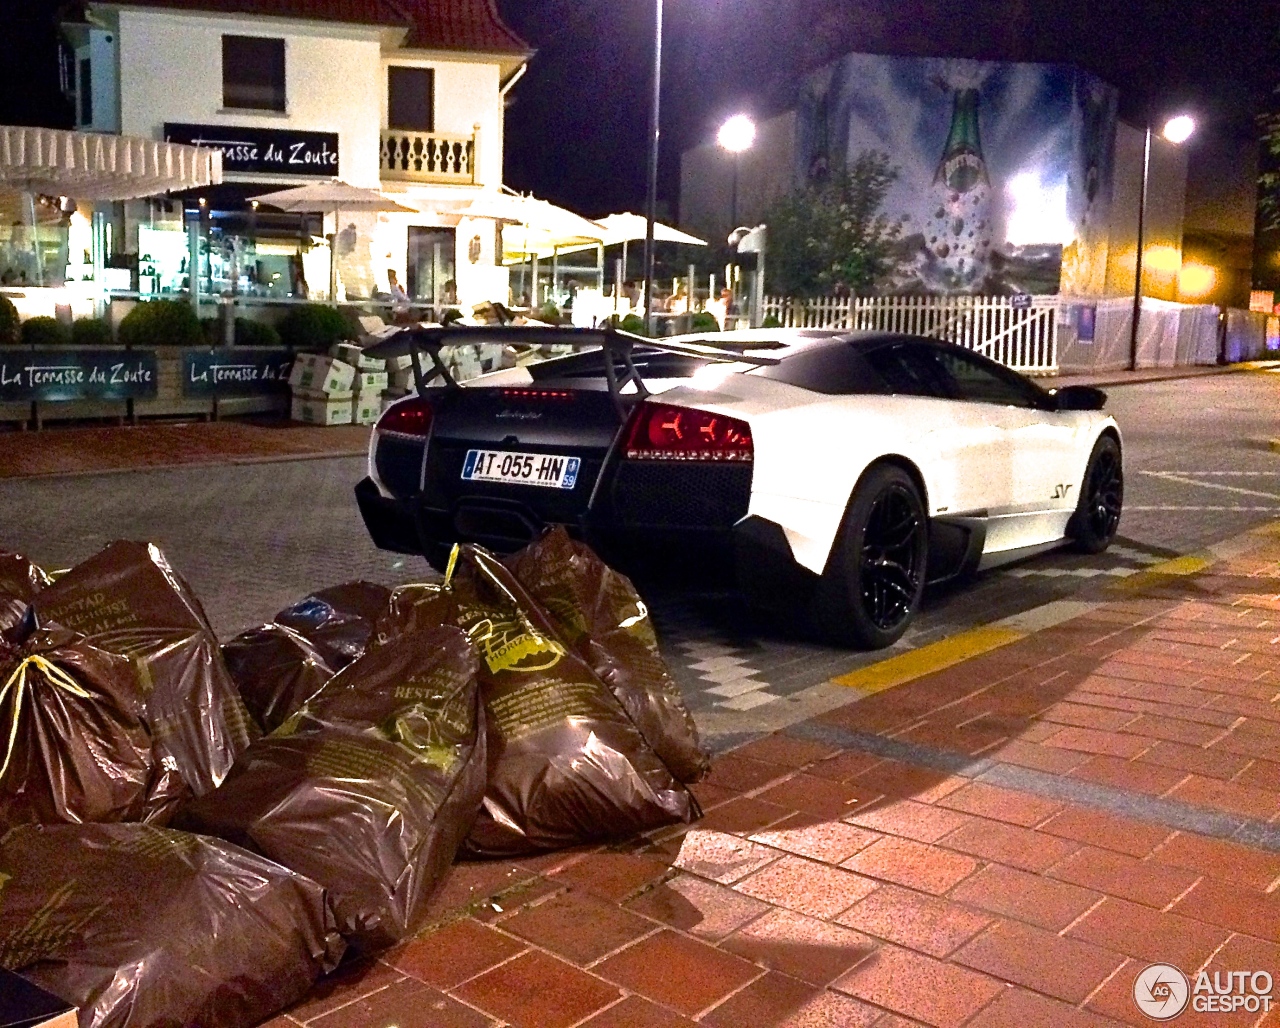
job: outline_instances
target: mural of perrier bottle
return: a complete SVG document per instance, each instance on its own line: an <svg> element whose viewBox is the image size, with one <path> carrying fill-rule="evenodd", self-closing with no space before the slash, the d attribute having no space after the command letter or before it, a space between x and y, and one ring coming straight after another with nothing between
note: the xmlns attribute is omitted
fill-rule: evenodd
<svg viewBox="0 0 1280 1028"><path fill-rule="evenodd" d="M990 178L982 150L979 123L980 92L972 86L952 88L952 118L949 132L933 181L932 198L935 202L926 237L930 257L926 282L941 292L966 292L982 288L989 275L992 234L992 192Z"/></svg>

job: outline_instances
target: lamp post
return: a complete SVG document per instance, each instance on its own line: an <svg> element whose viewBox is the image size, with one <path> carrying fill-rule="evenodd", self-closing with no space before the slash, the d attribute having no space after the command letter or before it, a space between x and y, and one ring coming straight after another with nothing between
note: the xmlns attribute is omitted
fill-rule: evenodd
<svg viewBox="0 0 1280 1028"><path fill-rule="evenodd" d="M730 232L738 228L738 195L740 160L741 154L753 145L756 134L756 127L750 118L743 114L738 114L727 119L718 131L717 138L718 145L727 152L733 155L733 169L731 193L731 205Z"/></svg>
<svg viewBox="0 0 1280 1028"><path fill-rule="evenodd" d="M1145 237L1145 221L1148 191L1153 130L1149 117L1145 127L1143 165L1140 194L1135 273L1134 298L1131 331L1129 370L1137 370L1138 337L1142 300L1142 280ZM1161 136L1175 145L1180 145L1188 140L1195 131L1195 121L1188 115L1183 114L1170 118L1164 125Z"/></svg>
<svg viewBox="0 0 1280 1028"><path fill-rule="evenodd" d="M654 240L656 216L660 126L661 57L662 47L663 0L655 0L655 30L653 72L646 208L646 232L644 256L644 301L646 334L652 335L655 324L652 307L654 264Z"/></svg>

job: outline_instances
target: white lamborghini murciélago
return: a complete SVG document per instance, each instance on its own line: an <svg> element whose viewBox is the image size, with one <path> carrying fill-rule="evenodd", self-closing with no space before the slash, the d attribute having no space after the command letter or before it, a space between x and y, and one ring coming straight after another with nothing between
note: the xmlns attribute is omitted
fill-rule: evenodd
<svg viewBox="0 0 1280 1028"><path fill-rule="evenodd" d="M355 492L375 544L442 563L454 542L473 541L503 552L522 547L554 523L593 544L626 570L652 562L694 561L730 567L738 585L757 604L803 610L828 637L869 648L888 646L906 630L926 584L1069 544L1089 553L1106 549L1117 531L1124 494L1120 434L1099 390L1078 386L1051 391L969 350L925 338L890 334L803 330L765 330L649 341L611 330L409 327L383 340L370 354L412 358L418 389L388 409L372 433L368 475ZM571 343L583 352L493 373L458 386L440 358L440 347L479 342L528 347Z"/></svg>

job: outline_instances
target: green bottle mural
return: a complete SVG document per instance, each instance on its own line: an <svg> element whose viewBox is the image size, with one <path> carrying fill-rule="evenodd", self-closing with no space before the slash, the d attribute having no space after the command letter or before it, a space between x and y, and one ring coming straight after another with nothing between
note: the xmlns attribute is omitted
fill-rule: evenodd
<svg viewBox="0 0 1280 1028"><path fill-rule="evenodd" d="M952 116L950 128L934 177L931 197L933 209L926 235L930 258L923 272L931 287L947 291L980 290L989 276L992 239L992 187L982 149L979 117L981 92L974 86L944 84L952 96Z"/></svg>

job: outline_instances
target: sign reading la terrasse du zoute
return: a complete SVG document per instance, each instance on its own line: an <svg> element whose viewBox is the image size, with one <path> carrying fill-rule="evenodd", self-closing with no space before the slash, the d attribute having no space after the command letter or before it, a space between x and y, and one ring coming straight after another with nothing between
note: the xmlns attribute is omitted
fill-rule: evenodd
<svg viewBox="0 0 1280 1028"><path fill-rule="evenodd" d="M337 133L202 124L166 123L163 128L166 141L222 150L224 172L244 172L330 178L339 177L339 137Z"/></svg>
<svg viewBox="0 0 1280 1028"><path fill-rule="evenodd" d="M68 348L0 351L0 401L58 401L91 399L112 400L155 397L157 393L157 361L154 351L86 350Z"/></svg>

